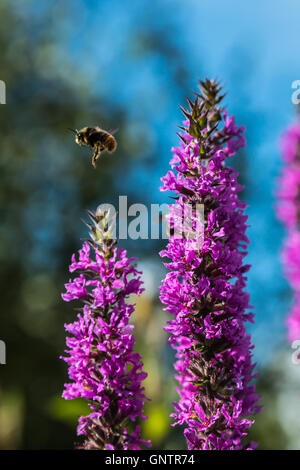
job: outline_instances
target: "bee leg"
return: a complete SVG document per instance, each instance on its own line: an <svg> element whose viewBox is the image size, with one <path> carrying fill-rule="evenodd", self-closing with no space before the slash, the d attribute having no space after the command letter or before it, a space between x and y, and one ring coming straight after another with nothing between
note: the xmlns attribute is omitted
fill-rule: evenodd
<svg viewBox="0 0 300 470"><path fill-rule="evenodd" d="M99 157L101 153L101 148L100 144L96 143L94 147L94 153L92 159L92 164L95 169L96 167L96 162Z"/></svg>

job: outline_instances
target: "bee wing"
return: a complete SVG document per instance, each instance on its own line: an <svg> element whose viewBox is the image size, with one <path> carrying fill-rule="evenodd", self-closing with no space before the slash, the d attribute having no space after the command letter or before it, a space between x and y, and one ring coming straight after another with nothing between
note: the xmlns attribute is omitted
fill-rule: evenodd
<svg viewBox="0 0 300 470"><path fill-rule="evenodd" d="M117 129L108 130L108 133L112 135L113 135L118 132L119 128L115 128Z"/></svg>

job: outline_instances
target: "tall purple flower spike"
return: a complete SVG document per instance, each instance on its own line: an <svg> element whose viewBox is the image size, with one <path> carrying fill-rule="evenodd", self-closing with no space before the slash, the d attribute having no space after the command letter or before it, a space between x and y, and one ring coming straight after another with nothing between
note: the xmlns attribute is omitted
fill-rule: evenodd
<svg viewBox="0 0 300 470"><path fill-rule="evenodd" d="M180 146L172 149L173 157L170 162L172 168L162 180L163 184L161 191L171 190L176 192L176 203L170 206L170 238L166 249L160 255L171 260L164 264L169 270L161 286L161 299L167 311L175 317L167 323L166 329L170 334L170 344L176 351L175 376L179 383L178 391L180 398L172 415L175 420L174 425L183 425L188 448L194 450L235 450L256 448L256 443L245 444L244 439L253 421L253 416L261 409L256 404L259 398L252 383L254 377L251 351L253 347L245 328L245 321L253 321L253 314L245 312L249 309L249 295L245 292L246 280L245 274L250 266L243 263L249 241L245 234L247 217L244 213L246 205L239 200L238 193L242 188L237 182L237 172L225 165L225 160L246 144L242 134L245 128L236 126L234 117L229 117L226 111L218 105L222 101L221 88L217 82L206 79L201 85L201 93L197 93L194 103L188 99L190 110L182 109L186 119L183 123ZM199 225L198 215L192 208L203 204L203 217L202 228L194 231L194 236L178 235L182 229L179 214L183 215L186 206L190 207L189 216L189 228L194 229Z"/></svg>
<svg viewBox="0 0 300 470"><path fill-rule="evenodd" d="M69 376L71 383L65 384L64 399L84 398L88 401L91 411L90 415L79 418L77 434L85 437L81 449L107 449L138 450L144 445L149 447L151 442L140 439L140 426L135 424L135 420L146 419L143 415L143 407L146 398L141 383L146 377L140 355L133 351L134 343L133 326L129 324L130 317L134 310L134 305L126 301L131 294L139 294L143 291L140 273L132 263L135 258L127 258L126 251L116 247L116 241L111 238L112 226L114 222L107 212L97 213L88 212L93 224L88 224L91 229L91 240L83 243L78 259L73 255L69 271L76 276L65 285L66 291L62 296L65 301L79 300L82 306L76 320L72 323L64 326L70 335L66 340L67 347L65 361L69 367Z"/></svg>
<svg viewBox="0 0 300 470"><path fill-rule="evenodd" d="M300 118L298 118L298 122L287 129L282 139L282 150L285 166L280 181L280 186L278 192L278 198L277 213L279 218L284 224L287 230L287 234L282 254L282 258L284 270L291 287L294 292L294 303L287 318L288 335L289 341L300 340L300 197Z"/></svg>

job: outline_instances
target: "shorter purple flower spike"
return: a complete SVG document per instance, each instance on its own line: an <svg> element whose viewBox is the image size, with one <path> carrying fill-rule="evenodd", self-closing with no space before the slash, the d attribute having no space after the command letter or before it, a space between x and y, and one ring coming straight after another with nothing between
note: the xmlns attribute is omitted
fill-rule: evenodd
<svg viewBox="0 0 300 470"><path fill-rule="evenodd" d="M71 383L65 384L64 399L86 398L92 411L88 416L79 417L78 435L86 437L80 449L138 450L143 446L150 447L150 442L140 439L140 425L133 426L136 420L144 419L143 410L145 400L144 389L141 384L146 377L140 355L133 351L134 343L133 326L129 324L130 317L134 310L134 306L126 301L131 293L139 295L143 290L140 273L132 263L135 258L127 258L126 251L116 247L116 241L110 237L112 223L107 212L94 214L89 212L93 224L89 224L92 240L85 241L79 252L78 260L73 254L70 270L76 276L65 285L66 291L61 297L66 301L79 300L83 305L76 321L64 326L69 335L66 340L67 347L66 356L61 358L68 364Z"/></svg>

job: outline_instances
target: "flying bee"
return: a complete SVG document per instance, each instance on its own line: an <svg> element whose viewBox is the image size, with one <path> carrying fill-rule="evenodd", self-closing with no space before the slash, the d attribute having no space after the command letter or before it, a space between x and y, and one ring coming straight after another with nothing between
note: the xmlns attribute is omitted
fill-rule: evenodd
<svg viewBox="0 0 300 470"><path fill-rule="evenodd" d="M92 164L95 169L96 167L96 162L100 155L102 151L114 152L117 146L116 140L114 136L118 129L113 130L109 131L104 130L97 126L93 127L85 127L80 130L68 129L75 133L75 140L77 144L81 146L84 145L93 148L94 152L92 158Z"/></svg>

